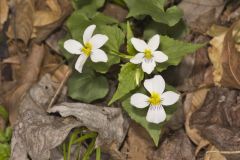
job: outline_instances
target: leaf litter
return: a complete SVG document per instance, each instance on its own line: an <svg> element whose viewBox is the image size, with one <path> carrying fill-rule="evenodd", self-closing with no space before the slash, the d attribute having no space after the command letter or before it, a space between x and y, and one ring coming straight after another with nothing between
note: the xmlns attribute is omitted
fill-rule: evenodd
<svg viewBox="0 0 240 160"><path fill-rule="evenodd" d="M163 72L163 76L183 94L182 99L175 113L163 129L161 139L156 147L151 138L142 126L129 119L119 107L104 107L105 102L94 102L90 104L80 103L67 97L65 80L69 69L62 58L63 54L57 42L66 35L66 29L62 25L74 10L69 0L40 1L36 2L31 0L22 1L16 0L9 1L1 0L0 4L0 31L8 36L7 46L8 54L0 63L1 75L1 94L0 103L8 109L10 122L0 119L0 128L4 129L10 124L13 128L13 135L11 141L11 159L19 160L24 159L60 159L64 157L63 153L58 150L71 136L74 131L83 126L98 133L96 147L101 146L102 151L110 155L114 159L124 159L155 160L159 159L170 160L174 159L205 160L238 160L240 148L238 131L239 125L238 117L240 80L239 53L239 3L229 2L218 0L211 1L211 4L204 0L198 1L174 1L179 7L183 9L184 19L191 31L180 37L190 42L202 42L208 45L188 56L178 65L179 61L174 58L172 62L175 66ZM124 22L127 15L136 18L139 22L142 14L146 15L144 20L154 19L159 23L173 25L179 22L181 14L178 9L172 8L165 10L163 4L159 3L157 5L163 17L171 16L171 11L178 15L172 22L166 19L158 19L154 13L144 9L140 11L135 8L130 13L128 9L133 8L131 1L124 1L128 4L124 8L121 3L108 3L98 11ZM90 1L88 7L89 11L97 10L105 3L99 2L95 7L95 1ZM81 158L91 143L81 143ZM101 16L90 15L86 21L93 20L98 23ZM10 66L11 73L10 80L3 79L8 76L3 70ZM78 156L76 146L72 146L72 155ZM133 31L138 32L144 29L136 25ZM105 20L113 23L117 23L106 18ZM80 8L84 13L88 9ZM51 101L55 101L54 105L49 105ZM0 36L1 48L3 42ZM166 66L159 66L160 70ZM213 24L217 24L214 29ZM116 46L115 42L111 41Z"/></svg>

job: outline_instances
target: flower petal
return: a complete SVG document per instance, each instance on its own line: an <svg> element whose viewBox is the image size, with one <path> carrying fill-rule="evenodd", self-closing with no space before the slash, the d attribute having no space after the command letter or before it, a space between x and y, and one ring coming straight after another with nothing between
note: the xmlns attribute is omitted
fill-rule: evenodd
<svg viewBox="0 0 240 160"><path fill-rule="evenodd" d="M96 50L93 50L90 56L91 60L94 62L107 62L108 60L108 58L106 54L103 50L99 49L94 49Z"/></svg>
<svg viewBox="0 0 240 160"><path fill-rule="evenodd" d="M171 91L166 91L168 92L164 92L161 96L162 102L161 104L167 106L172 105L178 101L180 96L180 95L176 93Z"/></svg>
<svg viewBox="0 0 240 160"><path fill-rule="evenodd" d="M165 88L165 82L162 76L160 75L155 75L154 77L150 79L146 79L144 82L144 86L150 93L155 92L161 95L163 92Z"/></svg>
<svg viewBox="0 0 240 160"><path fill-rule="evenodd" d="M78 72L82 73L82 69L84 64L86 61L88 57L84 54L81 54L78 58L75 64L75 68Z"/></svg>
<svg viewBox="0 0 240 160"><path fill-rule="evenodd" d="M144 108L148 106L149 104L148 100L149 98L149 97L141 93L134 93L136 94L132 95L130 101L131 105L132 105L138 108Z"/></svg>
<svg viewBox="0 0 240 160"><path fill-rule="evenodd" d="M148 42L148 47L153 51L157 50L159 46L160 42L160 36L157 34L153 36Z"/></svg>
<svg viewBox="0 0 240 160"><path fill-rule="evenodd" d="M96 25L91 25L89 26L85 29L85 30L83 34L83 41L85 45L91 38L94 31L96 27Z"/></svg>
<svg viewBox="0 0 240 160"><path fill-rule="evenodd" d="M166 113L163 107L161 105L159 106L150 106L150 107L147 113L146 120L149 122L158 124L159 123L163 122L166 118Z"/></svg>
<svg viewBox="0 0 240 160"><path fill-rule="evenodd" d="M136 50L140 52L144 52L146 48L147 50L148 47L145 41L142 40L137 38L131 38L131 42Z"/></svg>
<svg viewBox="0 0 240 160"><path fill-rule="evenodd" d="M73 39L70 39L64 42L64 47L69 53L74 54L81 54L81 48L83 47L81 43Z"/></svg>
<svg viewBox="0 0 240 160"><path fill-rule="evenodd" d="M97 49L101 47L107 42L108 38L106 35L99 34L95 34L89 41L92 45L92 49L95 50L93 49Z"/></svg>
<svg viewBox="0 0 240 160"><path fill-rule="evenodd" d="M155 61L152 59L148 60L150 59L146 59L144 58L142 62L142 68L145 73L150 74L151 74L154 69L156 65Z"/></svg>
<svg viewBox="0 0 240 160"><path fill-rule="evenodd" d="M131 63L138 64L142 62L144 57L144 53L139 53L137 54L132 58L130 60Z"/></svg>
<svg viewBox="0 0 240 160"><path fill-rule="evenodd" d="M167 55L160 51L157 51L153 52L153 57L156 62L160 63L164 62L168 60L168 56Z"/></svg>

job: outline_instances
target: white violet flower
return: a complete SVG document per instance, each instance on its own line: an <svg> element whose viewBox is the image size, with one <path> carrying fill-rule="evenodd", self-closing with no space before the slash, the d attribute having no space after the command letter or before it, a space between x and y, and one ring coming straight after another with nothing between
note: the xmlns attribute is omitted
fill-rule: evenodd
<svg viewBox="0 0 240 160"><path fill-rule="evenodd" d="M79 56L75 64L75 69L79 72L81 73L82 71L83 66L89 56L93 62L107 62L108 60L108 58L106 54L103 50L99 49L101 47L107 42L108 38L106 35L98 34L93 35L93 33L96 27L96 25L89 25L85 30L83 36L83 41L84 45L83 45L79 42L73 39L70 39L64 42L64 48L70 53L79 55Z"/></svg>
<svg viewBox="0 0 240 160"><path fill-rule="evenodd" d="M130 60L131 63L138 64L142 63L142 67L143 71L149 74L153 71L156 65L156 61L157 63L161 63L164 62L168 60L168 56L162 52L161 51L157 51L158 48L160 43L160 36L157 34L156 33L146 44L146 42L140 39L136 38L132 38L131 41L134 47L139 53L138 53L132 58Z"/></svg>
<svg viewBox="0 0 240 160"><path fill-rule="evenodd" d="M166 118L166 113L163 107L163 106L167 106L172 105L177 102L180 96L180 95L174 92L170 91L163 92L165 89L165 82L161 75L155 75L152 79L148 79L144 81L144 86L147 91L150 92L151 96L149 97L141 93L137 93L131 96L130 103L134 106L138 108L144 108L150 105L150 107L148 110L147 114L146 119L148 122L157 123L163 122Z"/></svg>

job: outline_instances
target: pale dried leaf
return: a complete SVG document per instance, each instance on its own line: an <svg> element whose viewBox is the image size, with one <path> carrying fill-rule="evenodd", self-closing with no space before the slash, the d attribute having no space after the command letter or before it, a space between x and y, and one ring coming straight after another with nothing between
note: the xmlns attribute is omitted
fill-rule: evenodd
<svg viewBox="0 0 240 160"><path fill-rule="evenodd" d="M153 149L155 145L152 140L151 138L144 128L138 124L132 121L128 132L126 140L125 139L122 149L120 150L128 156L127 160L147 160L149 156L150 157L151 157L154 150Z"/></svg>
<svg viewBox="0 0 240 160"><path fill-rule="evenodd" d="M226 158L222 155L221 154L217 148L212 145L210 146L209 147L204 157L204 160L226 160ZM215 152L212 152L213 151Z"/></svg>
<svg viewBox="0 0 240 160"><path fill-rule="evenodd" d="M66 102L59 105L57 105L50 109L49 108L49 113L58 112L64 117L73 116L75 117L86 126L91 130L94 131L98 132L98 136L96 142L96 146L103 146L107 147L109 145L116 144L117 149L119 148L124 139L127 132L128 126L128 120L122 114L122 112L120 108L101 107L93 105L81 103L68 103Z"/></svg>
<svg viewBox="0 0 240 160"><path fill-rule="evenodd" d="M185 122L185 126L186 132L189 137L198 147L195 153L197 154L201 148L202 148L209 144L209 142L200 135L198 130L195 128L191 128L190 125L190 120L192 116L193 113L201 107L204 102L205 99L208 92L208 89L201 89L191 93L187 94L184 104L184 109L186 121Z"/></svg>
<svg viewBox="0 0 240 160"><path fill-rule="evenodd" d="M38 27L47 25L52 23L58 20L61 16L61 8L57 0L46 0L46 3L47 5L50 9L50 11L46 10L39 10L35 12L34 17L34 27Z"/></svg>
<svg viewBox="0 0 240 160"><path fill-rule="evenodd" d="M19 80L18 81L18 85L13 88L6 93L3 98L4 98L4 102L10 113L10 120L11 124L14 124L15 121L17 116L17 112L19 105L21 97L24 95L34 82L35 83L38 79L38 77L40 72L40 68L45 54L45 50L43 45L41 45L33 44L32 51L31 49L30 54L25 63L21 65L21 76Z"/></svg>
<svg viewBox="0 0 240 160"><path fill-rule="evenodd" d="M50 75L45 75L38 83L33 85L29 91L22 99L21 104L20 102L18 121L14 127L14 131L11 143L11 160L26 160L28 155L29 155L31 159L38 160L47 160L50 158L50 154L51 150L61 144L67 136L71 130L73 128L81 125L82 123L71 118L64 118L52 116L48 115L45 110L48 103L49 103L55 92L57 84L53 83Z"/></svg>
<svg viewBox="0 0 240 160"><path fill-rule="evenodd" d="M9 26L7 34L9 38L14 39L21 39L27 45L31 37L33 29L34 10L34 0L24 0L18 1L20 0L14 0L14 5L13 7L14 11L12 21L10 26Z"/></svg>
<svg viewBox="0 0 240 160"><path fill-rule="evenodd" d="M225 5L224 0L210 0L212 1L206 0L182 0L179 6L183 11L184 13L184 19L189 27L193 30L198 32L205 33L211 25L215 23L219 17Z"/></svg>
<svg viewBox="0 0 240 160"><path fill-rule="evenodd" d="M235 88L240 89L240 71L239 67L240 55L236 47L236 36L238 35L240 27L240 21L238 21L226 32L220 35L213 38L210 43L212 46L209 50L209 56L213 64L214 68L214 72L213 72L215 84L227 87Z"/></svg>
<svg viewBox="0 0 240 160"><path fill-rule="evenodd" d="M6 21L8 16L9 8L8 4L8 0L1 0L0 3L0 32L2 27L2 26Z"/></svg>

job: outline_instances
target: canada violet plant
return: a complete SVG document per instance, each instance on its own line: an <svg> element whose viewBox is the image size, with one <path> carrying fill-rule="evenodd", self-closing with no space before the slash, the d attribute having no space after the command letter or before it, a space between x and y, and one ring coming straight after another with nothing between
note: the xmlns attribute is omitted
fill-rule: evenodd
<svg viewBox="0 0 240 160"><path fill-rule="evenodd" d="M98 11L99 8L104 8L105 0L94 0L83 3L83 0L77 0L73 2L75 10L66 23L69 33L60 43L66 58L70 66L75 66L75 71L68 81L68 95L73 99L88 103L92 103L96 100L105 104L112 106L115 102L119 102L132 119L143 126L148 132L157 146L158 144L162 127L165 122L170 119L177 107L176 103L179 99L180 95L174 88L166 84L160 73L166 69L171 65L177 66L186 55L192 53L202 46L202 44L193 44L176 40L168 36L177 38L186 31L181 20L182 12L175 6L169 8L164 11L164 4L165 0L152 0L147 2L143 0L121 0L121 6L127 7L129 12L125 22L121 22ZM114 88L109 85L116 82L118 88L114 89L114 94L110 97L108 93L113 93L110 89ZM139 37L134 36L134 29L139 27L142 31ZM149 23L142 26L137 25L141 23L134 23L138 21L144 22L146 18ZM182 29L174 30L173 26L177 26ZM153 8L151 12L145 8ZM162 27L164 31L158 29ZM118 73L118 79L115 78Z"/></svg>

